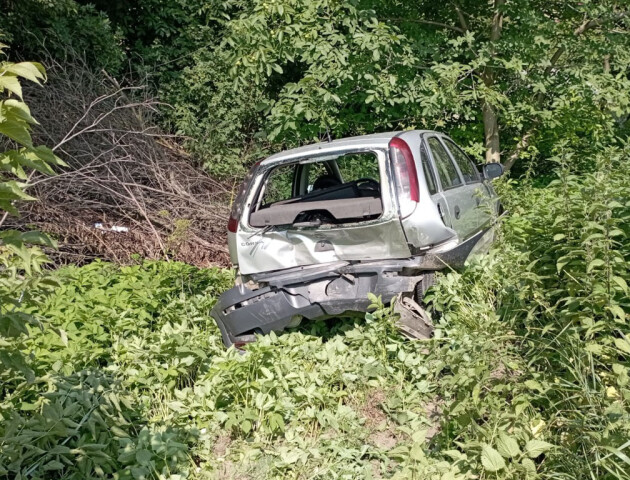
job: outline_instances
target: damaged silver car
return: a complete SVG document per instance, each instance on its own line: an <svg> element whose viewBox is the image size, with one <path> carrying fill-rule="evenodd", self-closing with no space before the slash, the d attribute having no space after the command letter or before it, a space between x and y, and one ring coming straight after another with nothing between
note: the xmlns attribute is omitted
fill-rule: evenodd
<svg viewBox="0 0 630 480"><path fill-rule="evenodd" d="M231 259L237 270L236 285L222 295L212 311L226 346L240 346L255 340L255 336L295 326L305 319L317 319L364 311L369 305L367 294L371 292L387 301L397 296L401 330L413 338L429 338L432 330L431 320L421 307L423 293L434 282L434 273L440 269L461 267L471 254L486 250L492 241L495 222L502 208L489 180L502 175L501 164L485 164L481 171L449 137L435 131L404 131L361 136L301 147L274 155L254 165L245 179L234 201L228 227L228 240Z"/></svg>

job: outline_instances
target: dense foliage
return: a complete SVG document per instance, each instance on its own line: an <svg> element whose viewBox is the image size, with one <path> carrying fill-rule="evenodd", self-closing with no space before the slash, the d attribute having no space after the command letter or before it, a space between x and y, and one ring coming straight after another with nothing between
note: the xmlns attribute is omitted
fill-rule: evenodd
<svg viewBox="0 0 630 480"><path fill-rule="evenodd" d="M630 347L628 279L630 199L628 149L612 148L596 158L597 172L577 178L571 170L574 154L568 149L556 157L556 179L547 187L501 185L511 215L504 224L497 248L459 273L447 273L429 295L438 328L434 339L422 342L406 342L395 329L393 315L377 298L365 320L344 319L306 324L300 330L261 338L243 354L223 350L218 330L208 314L216 296L233 281L230 273L214 269L199 270L179 263L151 262L125 268L98 262L81 268L71 267L58 271L60 286L44 301L29 300L27 312L39 316L48 327L43 331L33 328L21 347L36 378L27 384L18 375L8 379L1 406L0 461L6 475L84 477L117 472L119 478L620 478L628 478L630 422Z"/></svg>
<svg viewBox="0 0 630 480"><path fill-rule="evenodd" d="M336 137L410 127L446 129L472 153L489 161L499 161L523 174L530 167L551 172L555 145L562 138L576 148L596 152L595 143L628 134L630 42L628 6L624 0L513 0L433 2L354 0L234 0L212 1L172 0L97 1L69 0L2 0L8 13L0 18L0 34L13 43L15 52L37 59L44 47L63 58L79 53L96 69L131 73L136 81L149 81L164 102L162 123L169 130L187 138L187 147L210 172L223 177L238 176L246 164L272 150L332 136Z"/></svg>
<svg viewBox="0 0 630 480"><path fill-rule="evenodd" d="M21 351L23 338L28 332L28 325L40 326L38 319L24 310L23 305L41 298L43 292L54 283L41 270L47 259L39 246L54 246L54 242L47 236L35 231L23 232L6 229L0 230L0 393L2 397L11 390L6 381L16 375L32 381L33 374L26 364ZM0 61L0 141L7 140L14 148L0 152L0 228L9 214L18 214L15 201L32 201L36 199L26 193L26 182L34 171L49 175L53 173L52 166L64 164L48 147L33 145L30 131L32 125L37 123L30 113L28 106L22 101L22 83L24 79L37 83L45 80L45 72L40 64L27 62L15 63ZM6 46L0 43L0 56Z"/></svg>
<svg viewBox="0 0 630 480"><path fill-rule="evenodd" d="M207 478L630 479L630 273L630 148L628 141L630 44L628 4L621 0L374 1L370 0L0 0L0 39L11 44L12 61L0 62L0 227L28 196L28 181L35 172L48 175L64 163L51 150L33 143L30 129L36 124L23 98L24 79L38 84L46 80L42 65L19 61L20 57L38 59L45 52L61 63L79 61L127 85L146 81L162 101L161 126L183 138L195 161L217 176L237 178L245 165L273 150L323 138L414 127L446 130L474 155L508 165L519 179L497 183L509 215L502 224L495 249L460 272L446 272L426 297L437 327L433 339L415 343L402 339L386 299L372 298L373 308L364 317L306 323L294 331L262 337L244 353L224 349L209 313L218 295L232 284L232 272L165 261L122 266L99 262L47 272L42 247L54 247L52 239L35 232L0 230L0 478Z"/></svg>

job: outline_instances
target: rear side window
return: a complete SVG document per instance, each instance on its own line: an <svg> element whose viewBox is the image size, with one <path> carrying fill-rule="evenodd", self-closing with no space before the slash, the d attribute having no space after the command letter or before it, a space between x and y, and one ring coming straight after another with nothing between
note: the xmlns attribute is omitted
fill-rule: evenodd
<svg viewBox="0 0 630 480"><path fill-rule="evenodd" d="M443 140L450 151L458 166L463 176L466 183L474 183L480 181L478 170L472 162L460 148L453 142L448 139Z"/></svg>
<svg viewBox="0 0 630 480"><path fill-rule="evenodd" d="M429 162L428 155L425 146L421 145L420 151L421 153L421 161L424 174L429 192L432 195L437 193L436 181L434 175L433 170Z"/></svg>
<svg viewBox="0 0 630 480"><path fill-rule="evenodd" d="M378 159L374 153L369 152L347 154L339 157L336 160L343 182L346 183L365 178L369 178L378 181L380 180L380 174L379 170Z"/></svg>
<svg viewBox="0 0 630 480"><path fill-rule="evenodd" d="M428 143L431 150L438 173L442 186L444 190L462 185L462 181L453 162L446 150L436 136L428 139Z"/></svg>
<svg viewBox="0 0 630 480"><path fill-rule="evenodd" d="M262 201L263 205L269 205L276 202L287 200L292 198L293 182L297 164L291 164L289 165L282 165L275 168L270 172L266 183Z"/></svg>

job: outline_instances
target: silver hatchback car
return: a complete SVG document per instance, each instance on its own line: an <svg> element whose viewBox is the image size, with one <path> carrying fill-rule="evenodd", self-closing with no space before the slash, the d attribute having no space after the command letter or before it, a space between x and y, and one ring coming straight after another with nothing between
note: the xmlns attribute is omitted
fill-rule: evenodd
<svg viewBox="0 0 630 480"><path fill-rule="evenodd" d="M461 267L472 253L487 250L493 238L495 221L502 209L490 181L504 173L500 164L485 164L481 171L449 137L435 131L406 131L375 134L310 145L276 154L254 165L245 179L234 201L228 225L228 240L231 259L237 270L236 285L221 296L212 312L226 345L240 346L255 340L255 333L264 334L297 325L303 319L327 318L364 310L371 304L366 295L370 292L387 300L398 297L401 329L411 337L427 338L432 332L431 322L421 306L423 293L432 284L436 270Z"/></svg>

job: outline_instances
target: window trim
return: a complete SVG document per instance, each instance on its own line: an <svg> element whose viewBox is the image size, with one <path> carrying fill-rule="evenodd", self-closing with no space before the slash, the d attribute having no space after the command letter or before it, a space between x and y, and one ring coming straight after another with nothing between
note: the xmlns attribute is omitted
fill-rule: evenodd
<svg viewBox="0 0 630 480"><path fill-rule="evenodd" d="M436 177L440 185L440 191L444 192L465 186L466 184L460 170L458 166L452 157L449 151L444 144L441 139L441 135L434 133L425 136L424 138L426 142L427 149L431 158L434 169L433 171L437 173ZM459 179L461 183L459 185L455 185L444 187L443 183L435 162L435 157L433 152L429 144L429 139L436 138L445 150L449 158L454 166L457 173Z"/></svg>
<svg viewBox="0 0 630 480"><path fill-rule="evenodd" d="M442 135L440 139L447 152L456 166L460 174L460 178L464 181L464 176L463 173L459 167L458 163L450 149L447 143L447 141L453 144L464 156L470 163L477 174L477 180L466 182L465 180L463 185L469 185L478 183L482 183L481 175L476 165L463 150L458 146L456 142L446 135Z"/></svg>

